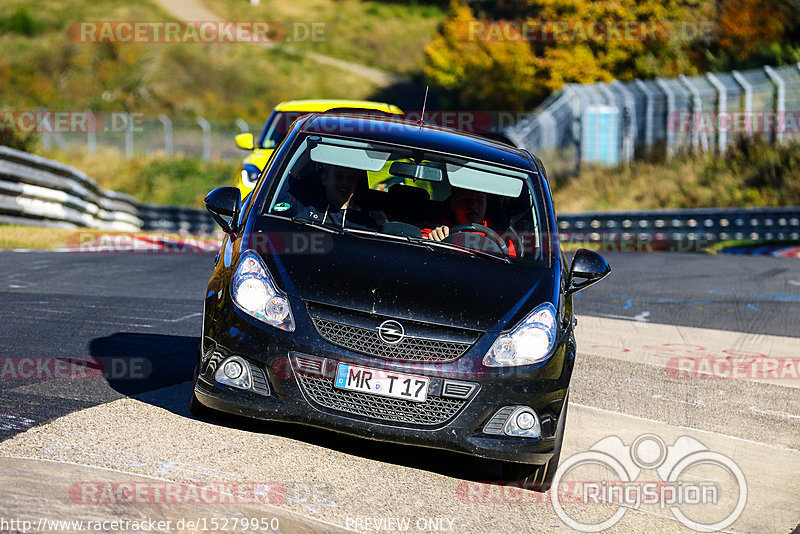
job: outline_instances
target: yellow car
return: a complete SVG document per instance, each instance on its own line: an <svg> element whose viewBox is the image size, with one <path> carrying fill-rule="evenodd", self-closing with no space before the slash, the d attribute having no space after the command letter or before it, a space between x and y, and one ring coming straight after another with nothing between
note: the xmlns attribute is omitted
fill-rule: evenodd
<svg viewBox="0 0 800 534"><path fill-rule="evenodd" d="M285 137L292 123L300 117L309 113L335 111L360 113L372 111L376 111L382 114L403 116L402 110L395 105L377 102L354 100L296 100L282 102L276 106L266 123L256 145L253 133L245 133L235 136L235 143L240 149L252 151L243 161L243 169L234 181L234 185L240 189L243 198L252 190L273 151Z"/></svg>

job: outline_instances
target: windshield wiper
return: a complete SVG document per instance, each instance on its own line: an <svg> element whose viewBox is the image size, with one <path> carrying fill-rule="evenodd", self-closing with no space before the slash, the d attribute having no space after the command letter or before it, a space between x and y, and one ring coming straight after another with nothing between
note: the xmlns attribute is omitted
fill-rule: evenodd
<svg viewBox="0 0 800 534"><path fill-rule="evenodd" d="M346 228L347 233L367 236L375 238L410 244L417 246L422 246L430 250L433 250L430 241L431 240L415 238L414 237L388 233L375 230L370 230L351 228Z"/></svg>
<svg viewBox="0 0 800 534"><path fill-rule="evenodd" d="M473 254L505 263L512 263L509 257L496 255L496 254L451 243L422 238L413 238L409 237L408 239L414 242L423 244L423 242L431 248L438 247Z"/></svg>
<svg viewBox="0 0 800 534"><path fill-rule="evenodd" d="M299 225L308 226L321 229L328 232L336 234L341 234L345 232L344 228L340 228L326 225L304 218L296 216L291 217L291 221Z"/></svg>

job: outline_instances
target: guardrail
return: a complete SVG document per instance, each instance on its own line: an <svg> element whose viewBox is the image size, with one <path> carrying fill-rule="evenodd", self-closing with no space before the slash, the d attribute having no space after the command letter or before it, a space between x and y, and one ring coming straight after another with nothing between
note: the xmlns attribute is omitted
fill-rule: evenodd
<svg viewBox="0 0 800 534"><path fill-rule="evenodd" d="M719 242L736 241L780 242L800 242L800 206L786 207L758 208L719 208L625 212L592 212L577 214L559 214L558 219L558 230L562 242L603 248L607 250L659 250L696 251Z"/></svg>
<svg viewBox="0 0 800 534"><path fill-rule="evenodd" d="M59 227L81 227L125 231L159 231L197 233L213 232L216 227L206 210L142 203L127 195L103 189L84 173L61 163L0 145L0 222L13 224L54 226Z"/></svg>
<svg viewBox="0 0 800 534"><path fill-rule="evenodd" d="M68 227L81 227L125 231L147 231L209 233L218 230L206 210L142 203L127 195L103 189L83 173L69 166L28 153L0 146L0 222ZM593 212L558 215L558 228L562 243L614 250L697 250L722 241L800 242L800 207L750 208L720 208L626 212Z"/></svg>

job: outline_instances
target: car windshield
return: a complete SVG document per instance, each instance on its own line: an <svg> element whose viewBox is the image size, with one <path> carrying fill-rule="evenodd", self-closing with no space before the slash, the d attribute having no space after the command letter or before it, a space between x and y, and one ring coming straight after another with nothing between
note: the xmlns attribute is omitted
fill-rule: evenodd
<svg viewBox="0 0 800 534"><path fill-rule="evenodd" d="M276 184L264 205L263 213L292 219L305 224L320 225L339 231L427 246L434 251L464 251L511 262L543 259L543 242L540 230L544 227L540 196L531 186L539 180L525 171L413 148L392 146L359 140L312 135L301 140L280 173Z"/></svg>
<svg viewBox="0 0 800 534"><path fill-rule="evenodd" d="M266 132L261 143L260 148L274 148L281 143L286 136L292 123L301 116L311 113L306 111L298 111L284 112L276 111L271 115L266 127Z"/></svg>
<svg viewBox="0 0 800 534"><path fill-rule="evenodd" d="M260 148L275 148L281 143L288 133L294 121L303 116L313 113L317 113L317 111L274 111L270 117L265 127L266 131L260 144ZM357 108L337 107L326 112L348 113L368 116L387 117L398 117L395 114L375 109L365 108Z"/></svg>

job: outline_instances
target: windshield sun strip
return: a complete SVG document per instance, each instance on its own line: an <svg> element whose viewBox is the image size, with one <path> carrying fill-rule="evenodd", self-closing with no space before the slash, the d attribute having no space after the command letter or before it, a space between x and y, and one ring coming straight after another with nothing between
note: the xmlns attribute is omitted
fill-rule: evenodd
<svg viewBox="0 0 800 534"><path fill-rule="evenodd" d="M502 168L531 175L539 176L538 170L534 168L524 168L469 156L468 157L461 154L432 149L419 146L407 145L399 143L388 144L382 141L356 137L352 137L328 133L322 134L303 129L302 132L308 135L322 135L325 137L354 141L359 141L369 143L374 143L374 145L386 147L390 149L396 148L413 151L421 151L426 154L435 154L441 156L447 156L466 161L479 163Z"/></svg>

